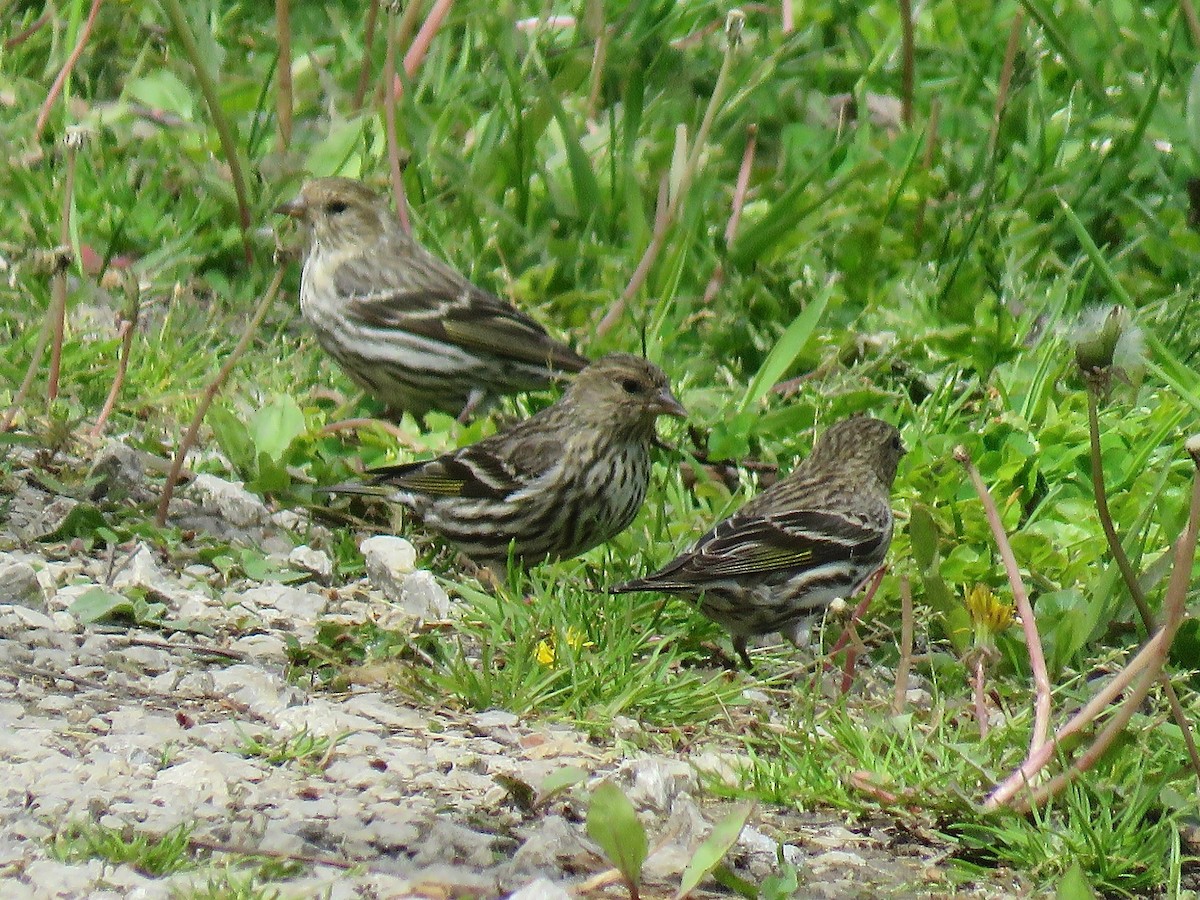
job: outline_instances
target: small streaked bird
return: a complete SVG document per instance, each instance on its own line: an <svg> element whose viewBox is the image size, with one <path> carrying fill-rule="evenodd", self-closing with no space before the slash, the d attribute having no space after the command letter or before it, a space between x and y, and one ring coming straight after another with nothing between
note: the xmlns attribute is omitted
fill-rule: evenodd
<svg viewBox="0 0 1200 900"><path fill-rule="evenodd" d="M644 502L651 466L650 451L658 415L684 417L687 413L671 392L667 377L658 367L637 356L615 352L598 360L579 373L559 401L525 421L474 444L430 460L371 469L364 483L336 485L328 491L382 496L411 510L429 527L478 564L503 571L510 554L523 565L578 555L616 535L628 526Z"/></svg>
<svg viewBox="0 0 1200 900"><path fill-rule="evenodd" d="M653 591L699 597L699 609L729 632L738 655L750 667L746 646L747 637L777 632L796 643L811 616L837 598L848 598L882 565L893 534L890 494L900 457L905 453L897 428L873 417L857 416L835 423L819 437L810 455L790 474L704 534L693 546L657 572L610 589L615 593Z"/></svg>
<svg viewBox="0 0 1200 900"><path fill-rule="evenodd" d="M418 416L434 409L460 416L480 411L499 396L545 387L557 376L579 372L589 362L563 343L551 337L539 323L508 302L476 286L409 236L383 198L358 180L330 176L306 181L296 198L275 209L308 225L310 240L302 272L299 306L322 346L356 383L395 412L406 410Z"/></svg>

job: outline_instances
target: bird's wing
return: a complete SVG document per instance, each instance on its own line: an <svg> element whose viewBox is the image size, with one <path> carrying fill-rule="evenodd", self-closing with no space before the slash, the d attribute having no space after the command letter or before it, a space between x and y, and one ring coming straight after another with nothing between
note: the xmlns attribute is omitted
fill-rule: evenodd
<svg viewBox="0 0 1200 900"><path fill-rule="evenodd" d="M561 459L563 450L561 432L546 427L546 415L552 408L516 427L451 453L426 461L370 469L374 484L386 484L424 495L502 500L527 487Z"/></svg>
<svg viewBox="0 0 1200 900"><path fill-rule="evenodd" d="M774 514L736 514L718 524L691 548L659 571L636 582L650 589L694 589L715 581L818 566L878 552L887 534L875 516L823 510L796 510Z"/></svg>
<svg viewBox="0 0 1200 900"><path fill-rule="evenodd" d="M401 254L388 251L389 259L381 261L390 277L387 284L381 284L379 258L364 256L342 261L335 277L338 294L347 298L343 314L361 323L375 328L400 330L514 360L575 373L587 365L587 360L553 337L535 320L511 304L479 288L423 249L417 248L404 254L402 267L398 261Z"/></svg>
<svg viewBox="0 0 1200 900"><path fill-rule="evenodd" d="M523 485L523 479L505 461L490 453L473 448L464 448L457 452L426 461L375 468L369 471L374 484L397 487L404 491L430 496L473 498L501 500Z"/></svg>

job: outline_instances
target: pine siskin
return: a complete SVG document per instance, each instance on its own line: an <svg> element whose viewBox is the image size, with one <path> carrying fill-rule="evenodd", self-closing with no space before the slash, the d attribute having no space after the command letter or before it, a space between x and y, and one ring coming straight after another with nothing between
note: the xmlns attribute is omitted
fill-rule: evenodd
<svg viewBox="0 0 1200 900"><path fill-rule="evenodd" d="M837 598L850 597L883 563L894 529L889 495L903 450L898 429L878 419L859 415L834 424L821 435L809 456L789 476L757 496L701 537L693 546L657 572L613 588L611 592L653 591L698 596L700 610L731 633L736 651L748 667L747 637L778 631L796 643L810 614Z"/></svg>
<svg viewBox="0 0 1200 900"><path fill-rule="evenodd" d="M666 376L658 367L639 357L614 352L584 368L558 402L508 430L432 460L372 469L367 484L338 485L329 491L381 495L412 510L431 528L479 564L503 569L510 553L524 564L578 555L626 529L643 503L650 474L650 446L654 438L657 415L686 416L684 408L672 394Z"/></svg>
<svg viewBox="0 0 1200 900"><path fill-rule="evenodd" d="M357 180L331 176L307 181L296 198L275 210L307 223L311 233L300 289L300 307L323 347L355 382L396 411L407 410L418 416L435 409L456 415L481 410L498 396L547 386L556 375L579 372L589 361L549 335L541 325L509 303L474 285L410 237L379 195Z"/></svg>

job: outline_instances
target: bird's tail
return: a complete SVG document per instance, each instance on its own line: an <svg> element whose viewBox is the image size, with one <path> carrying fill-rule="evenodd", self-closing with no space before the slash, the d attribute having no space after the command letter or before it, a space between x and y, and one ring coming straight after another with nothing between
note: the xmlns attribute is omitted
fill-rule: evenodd
<svg viewBox="0 0 1200 900"><path fill-rule="evenodd" d="M348 481L329 486L312 488L315 494L348 494L381 497L386 496L388 492L384 485L362 482Z"/></svg>
<svg viewBox="0 0 1200 900"><path fill-rule="evenodd" d="M607 593L612 594L616 594L647 591L657 591L661 588L650 578L641 578L628 581L618 585L607 588Z"/></svg>

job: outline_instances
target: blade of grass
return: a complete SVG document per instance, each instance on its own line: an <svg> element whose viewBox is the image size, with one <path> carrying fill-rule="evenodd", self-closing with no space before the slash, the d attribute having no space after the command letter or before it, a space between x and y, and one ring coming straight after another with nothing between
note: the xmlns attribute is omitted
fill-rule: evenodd
<svg viewBox="0 0 1200 900"><path fill-rule="evenodd" d="M830 279L797 316L784 332L771 350L748 387L737 409L738 414L744 413L760 400L791 366L812 337L829 302L837 283L835 279Z"/></svg>
<svg viewBox="0 0 1200 900"><path fill-rule="evenodd" d="M237 201L245 261L249 265L253 260L250 236L251 217L243 168L231 125L221 106L215 82L207 66L179 0L162 0L163 7L171 21L173 30L192 66L198 80L230 171Z"/></svg>

